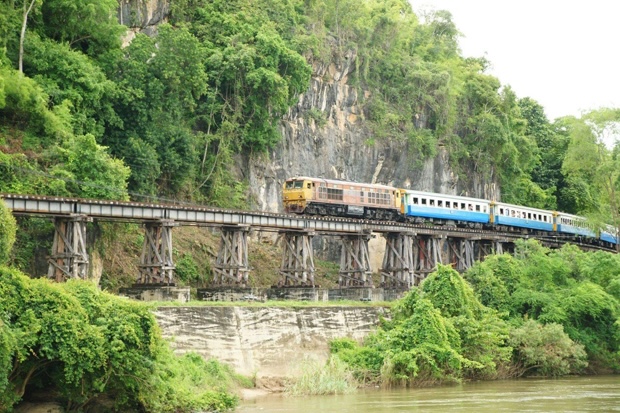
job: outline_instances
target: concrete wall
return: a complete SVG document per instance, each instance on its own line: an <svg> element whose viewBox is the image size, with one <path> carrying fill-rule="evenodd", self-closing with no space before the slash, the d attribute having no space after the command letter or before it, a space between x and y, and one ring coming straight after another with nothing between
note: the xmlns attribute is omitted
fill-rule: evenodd
<svg viewBox="0 0 620 413"><path fill-rule="evenodd" d="M294 308L272 307L160 307L154 312L165 337L173 338L172 347L179 353L193 351L207 358L214 358L233 366L237 372L247 375L256 374L259 381L268 382L275 379L297 375L300 362L305 357L316 360L323 361L327 359L329 340L345 336L358 340L362 339L375 329L381 315L386 314L386 309L379 307L302 307Z"/></svg>

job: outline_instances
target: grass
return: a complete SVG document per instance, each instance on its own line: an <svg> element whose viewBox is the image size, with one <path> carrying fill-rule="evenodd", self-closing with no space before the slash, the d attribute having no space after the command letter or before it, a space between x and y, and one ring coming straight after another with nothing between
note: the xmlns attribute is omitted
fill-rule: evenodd
<svg viewBox="0 0 620 413"><path fill-rule="evenodd" d="M301 376L290 380L285 389L287 394L296 396L307 395L323 395L346 394L355 392L358 386L358 384L345 363L336 356L331 356L326 364L306 359L301 362Z"/></svg>
<svg viewBox="0 0 620 413"><path fill-rule="evenodd" d="M268 301L264 302L248 301L191 301L186 303L182 303L177 301L152 301L147 304L153 307L201 307L205 306L218 307L283 307L288 308L307 307L379 307L390 308L395 302L368 302L348 300L336 301L296 301L289 300L285 301Z"/></svg>

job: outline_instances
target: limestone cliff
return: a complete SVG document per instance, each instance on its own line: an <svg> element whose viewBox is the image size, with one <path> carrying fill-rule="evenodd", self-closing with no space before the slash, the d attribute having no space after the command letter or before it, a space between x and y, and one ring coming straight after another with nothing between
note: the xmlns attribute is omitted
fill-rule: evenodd
<svg viewBox="0 0 620 413"><path fill-rule="evenodd" d="M167 22L170 9L170 0L119 0L118 17L119 22L128 27L127 32L123 38L123 45L128 45L138 32L142 32L151 35L156 34L158 24Z"/></svg>
<svg viewBox="0 0 620 413"><path fill-rule="evenodd" d="M297 102L281 119L279 126L282 137L280 144L265 156L254 157L240 156L237 163L238 176L249 180L252 202L257 210L281 211L281 185L287 177L303 175L396 185L400 187L424 190L449 194L458 194L499 200L499 186L472 173L465 183L451 170L449 160L450 154L443 148L439 148L438 155L433 159L420 160L415 157L415 148L409 148L406 142L375 140L364 118L363 107L364 100L370 96L368 92L352 86L349 81L350 74L355 70L357 58L356 53L350 50L345 52L333 53L332 63L312 63L312 78L307 90L299 96ZM170 8L170 0L119 0L119 21L130 28L124 40L127 44L137 32L155 33L157 25L167 21ZM422 115L417 123L424 127L425 120Z"/></svg>
<svg viewBox="0 0 620 413"><path fill-rule="evenodd" d="M450 166L448 152L441 146L435 158L424 160L416 159L406 142L374 140L365 120L362 108L363 98L368 96L368 92L360 91L347 83L349 75L354 68L356 56L352 53L347 53L340 63L313 66L313 75L310 85L280 122L281 142L267 157L239 162L244 176L249 177L253 198L260 210L279 211L281 207L280 191L282 183L287 177L304 175L357 181L390 184L400 187L450 194L457 194L499 200L499 187L494 183L485 181L475 174L469 177L468 182L461 182ZM317 122L315 114L320 112L325 122Z"/></svg>
<svg viewBox="0 0 620 413"><path fill-rule="evenodd" d="M386 310L379 307L302 307L298 308L234 307L161 307L156 310L155 315L165 337L173 338L172 345L176 352L181 353L193 351L207 358L215 358L234 367L237 372L247 375L255 375L262 382L275 378L291 377L298 373L300 362L305 358L320 361L326 360L329 353L328 348L329 340L341 337L347 337L360 340L375 328L379 320L379 316L385 314Z"/></svg>

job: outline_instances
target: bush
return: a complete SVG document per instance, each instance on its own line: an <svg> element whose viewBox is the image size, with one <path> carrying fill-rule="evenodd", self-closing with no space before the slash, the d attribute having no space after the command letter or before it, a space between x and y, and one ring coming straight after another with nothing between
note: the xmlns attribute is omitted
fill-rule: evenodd
<svg viewBox="0 0 620 413"><path fill-rule="evenodd" d="M229 381L223 380L224 374L213 374L213 363L207 363L196 356L175 357L162 338L154 317L147 306L141 303L129 301L101 292L91 283L74 279L64 284L57 284L44 279L30 279L17 271L0 266L0 349L7 349L0 358L0 403L8 409L28 392L42 387L56 395L68 411L81 410L103 398L114 400L114 409L120 410L160 412L187 412L199 410L220 410L234 406L237 400L226 392ZM6 370L7 353L11 371Z"/></svg>
<svg viewBox="0 0 620 413"><path fill-rule="evenodd" d="M559 376L582 371L587 365L587 356L583 346L572 341L564 331L562 326L554 323L543 325L533 320L528 320L519 328L513 330L510 335L509 343L514 348L513 355L513 360L518 376L530 375Z"/></svg>
<svg viewBox="0 0 620 413"><path fill-rule="evenodd" d="M365 382L408 385L458 381L464 378L487 378L497 376L497 367L508 362L511 349L505 345L508 328L495 312L485 307L477 300L471 287L451 267L439 266L438 270L427 278L420 288L415 288L393 306L392 319L383 322L376 333L367 337L362 346L350 340L343 339L332 342L331 351L351 366L357 378Z"/></svg>
<svg viewBox="0 0 620 413"><path fill-rule="evenodd" d="M175 274L180 281L185 285L199 281L201 279L201 275L198 267L191 254L187 253L182 255L180 259L176 263Z"/></svg>

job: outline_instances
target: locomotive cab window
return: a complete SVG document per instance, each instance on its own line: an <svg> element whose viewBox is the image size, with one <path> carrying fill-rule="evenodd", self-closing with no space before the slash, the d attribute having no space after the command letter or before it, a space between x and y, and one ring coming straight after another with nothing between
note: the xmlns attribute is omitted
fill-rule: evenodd
<svg viewBox="0 0 620 413"><path fill-rule="evenodd" d="M307 189L311 189L311 183L307 183Z"/></svg>

